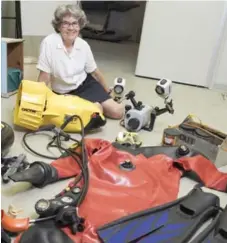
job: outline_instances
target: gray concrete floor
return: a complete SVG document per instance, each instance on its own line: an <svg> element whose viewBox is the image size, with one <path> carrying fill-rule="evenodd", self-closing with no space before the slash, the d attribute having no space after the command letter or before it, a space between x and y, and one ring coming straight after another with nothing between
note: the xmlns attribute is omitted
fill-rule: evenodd
<svg viewBox="0 0 227 243"><path fill-rule="evenodd" d="M141 131L139 134L142 140L144 145L159 145L161 141L163 129L171 125L179 124L188 114L194 114L205 123L224 132L227 132L227 99L224 98L221 91L217 91L177 84L173 84L173 91L172 96L174 103L175 115L165 114L158 118L155 125L154 131L150 132ZM136 93L136 98L147 104L161 106L164 104L163 100L157 96L154 90L157 81L149 79L134 76L138 46L133 43L117 44L105 42L91 41L90 39L90 43L99 67L103 72L109 85L112 86L114 78L119 77L125 77L127 84L127 91L134 90ZM42 189L32 188L28 183L15 183L11 182L6 185L2 185L1 191L2 195L2 209L7 210L9 203L17 207L24 209L20 216L35 216L34 209L34 205L37 200L41 198L50 198L60 191L67 183L67 181L62 181L49 186ZM108 120L107 125L99 132L88 136L102 138L108 140L113 141L119 132L125 130L119 125L119 121ZM22 153L26 154L30 163L36 160L46 161L48 163L52 161L40 158L30 153L24 149L21 142L24 131L15 130L15 142L9 155L17 156ZM13 115L13 109L15 102L16 94L8 99L2 98L1 108L2 120L12 125ZM37 136L29 139L32 147L43 153L47 153L44 144L48 144L46 136ZM196 183L186 178L183 178L180 184L179 196L185 195ZM34 64L30 65L25 65L25 79L36 80L38 74ZM221 206L227 205L227 194L212 191L221 197ZM227 165L219 169L227 173Z"/></svg>

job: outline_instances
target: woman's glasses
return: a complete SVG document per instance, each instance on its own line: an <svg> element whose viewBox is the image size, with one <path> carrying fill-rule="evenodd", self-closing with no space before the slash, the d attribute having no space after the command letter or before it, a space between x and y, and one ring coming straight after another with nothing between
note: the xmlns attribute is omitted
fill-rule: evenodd
<svg viewBox="0 0 227 243"><path fill-rule="evenodd" d="M73 22L69 23L71 22L63 21L62 23L62 27L65 28L69 28L71 26L74 28L78 28L79 27L79 23L77 21Z"/></svg>

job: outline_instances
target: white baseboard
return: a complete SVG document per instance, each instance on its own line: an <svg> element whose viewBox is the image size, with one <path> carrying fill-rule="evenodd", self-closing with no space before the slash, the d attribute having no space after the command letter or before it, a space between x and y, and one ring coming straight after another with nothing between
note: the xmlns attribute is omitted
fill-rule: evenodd
<svg viewBox="0 0 227 243"><path fill-rule="evenodd" d="M37 64L37 60L38 61L36 57L29 56L25 56L24 59L24 64Z"/></svg>

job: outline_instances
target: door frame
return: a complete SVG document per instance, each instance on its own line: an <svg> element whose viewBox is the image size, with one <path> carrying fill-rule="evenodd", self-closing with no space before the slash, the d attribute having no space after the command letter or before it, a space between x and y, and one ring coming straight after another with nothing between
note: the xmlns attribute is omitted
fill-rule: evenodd
<svg viewBox="0 0 227 243"><path fill-rule="evenodd" d="M227 0L225 0L225 7L223 15L219 33L216 44L214 48L213 53L208 71L207 78L207 86L209 89L213 89L215 85L215 76L221 55L222 53L224 41L227 41L227 37L224 36L226 35L225 33L227 30Z"/></svg>

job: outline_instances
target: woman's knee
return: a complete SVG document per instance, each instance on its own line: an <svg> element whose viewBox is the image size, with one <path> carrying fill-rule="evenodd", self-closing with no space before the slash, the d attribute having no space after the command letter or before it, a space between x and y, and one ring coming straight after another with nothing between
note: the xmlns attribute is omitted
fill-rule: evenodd
<svg viewBox="0 0 227 243"><path fill-rule="evenodd" d="M114 114L113 114L115 119L122 119L122 118L124 114L124 105L122 104L118 104L118 105L114 110Z"/></svg>
<svg viewBox="0 0 227 243"><path fill-rule="evenodd" d="M110 117L108 118L117 119L121 119L123 116L124 112L124 108L123 104L114 103L114 104L107 109L104 109L106 116Z"/></svg>

